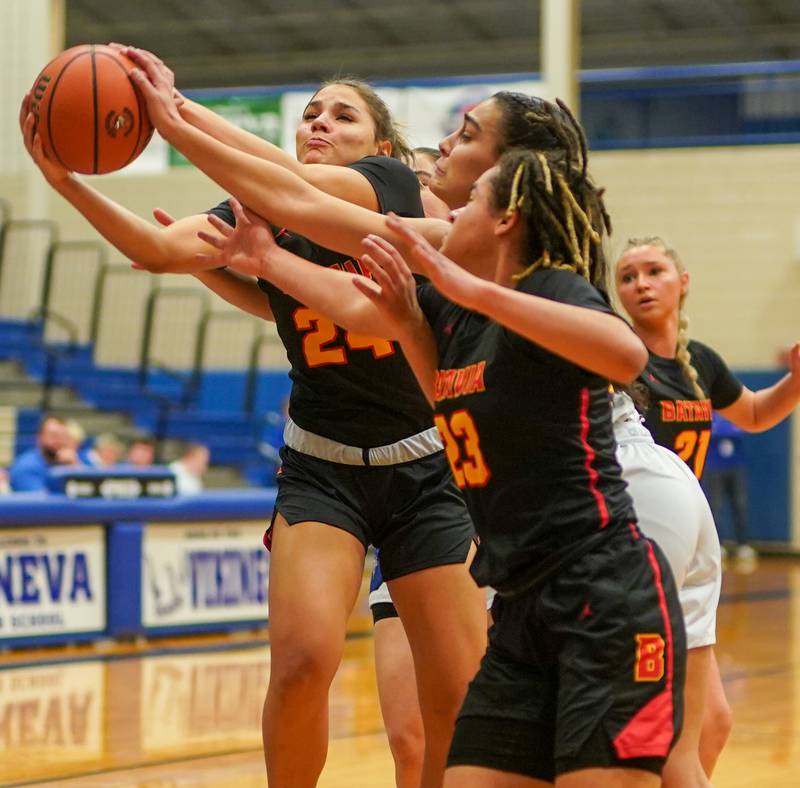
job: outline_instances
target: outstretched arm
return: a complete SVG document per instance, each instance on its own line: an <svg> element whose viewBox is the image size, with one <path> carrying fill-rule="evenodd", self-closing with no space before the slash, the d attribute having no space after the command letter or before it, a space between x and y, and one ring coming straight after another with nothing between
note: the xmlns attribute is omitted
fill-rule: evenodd
<svg viewBox="0 0 800 788"><path fill-rule="evenodd" d="M330 319L338 325L361 334L398 340L425 394L431 403L437 355L434 337L416 299L416 283L410 271L396 250L384 240L374 236L363 239L361 260L371 272L372 278L320 266L294 255L276 244L269 224L232 199L231 204L236 220L235 230L213 214L208 218L218 231L219 237L200 232L200 237L221 253L206 258L216 266L225 265L244 274L269 280L282 290Z"/></svg>
<svg viewBox="0 0 800 788"><path fill-rule="evenodd" d="M438 368L438 349L432 328L423 314L417 299L417 287L411 271L406 262L395 248L385 240L376 236L369 236L363 240L364 253L361 258L371 272L374 282L363 278L355 278L352 284L372 302L400 342L406 359L430 405L435 406L435 375Z"/></svg>
<svg viewBox="0 0 800 788"><path fill-rule="evenodd" d="M280 148L266 140L236 126L207 107L178 94L179 98L176 102L181 117L193 126L222 143L235 149L273 163L292 172L307 182L327 193L374 211L379 209L377 197L369 181L360 173L350 168L325 164L303 164ZM138 48L115 45L117 49L144 70L151 70L172 87L175 96L173 72L154 54Z"/></svg>
<svg viewBox="0 0 800 788"><path fill-rule="evenodd" d="M479 312L553 353L577 365L608 379L626 383L632 382L646 365L647 352L641 340L617 317L580 306L562 303L512 289L470 274L436 250L407 224L394 217L388 217L390 227L405 238L409 251L437 289L452 301L474 311Z"/></svg>
<svg viewBox="0 0 800 788"><path fill-rule="evenodd" d="M166 228L158 228L102 194L59 164L46 157L40 137L35 131L34 117L30 112L30 93L24 97L20 110L20 123L26 148L49 184L84 216L104 238L128 258L148 270L158 273L166 271L180 272L201 270L195 256L204 250L204 245L197 237L198 230L207 226L205 215L192 216L178 221Z"/></svg>
<svg viewBox="0 0 800 788"><path fill-rule="evenodd" d="M790 372L772 386L755 392L745 387L740 396L732 405L718 411L727 419L742 429L751 432L760 432L766 430L779 423L791 413L800 401L800 344L795 344L791 349L789 358Z"/></svg>
<svg viewBox="0 0 800 788"><path fill-rule="evenodd" d="M384 237L402 247L402 239L387 228L385 216L324 193L285 168L228 146L193 127L181 118L169 85L155 69L148 69L147 74L138 69L131 72L147 101L150 118L162 136L213 180L258 214L269 218L274 224L288 228L327 248L356 257L360 254L361 238L371 233ZM439 246L449 226L445 221L432 219L413 219L414 226L435 246Z"/></svg>
<svg viewBox="0 0 800 788"><path fill-rule="evenodd" d="M250 314L263 320L274 321L274 316L270 307L268 299L252 277L242 275L230 270L212 269L194 274L195 278L216 294L229 303ZM155 209L153 213L156 220L164 227L169 227L175 224L177 220L161 209ZM217 236L208 236L215 240ZM223 221L224 226L230 229ZM133 267L142 267L137 264Z"/></svg>
<svg viewBox="0 0 800 788"><path fill-rule="evenodd" d="M237 200L231 199L230 203L236 220L235 229L214 214L208 215L207 220L216 232L199 231L199 239L216 248L220 253L200 256L203 267L226 267L243 275L267 280L302 303L323 314L337 324L355 332L385 338L393 338L392 329L372 302L352 285L354 279L369 280L358 275L312 263L278 246L268 223L241 205Z"/></svg>

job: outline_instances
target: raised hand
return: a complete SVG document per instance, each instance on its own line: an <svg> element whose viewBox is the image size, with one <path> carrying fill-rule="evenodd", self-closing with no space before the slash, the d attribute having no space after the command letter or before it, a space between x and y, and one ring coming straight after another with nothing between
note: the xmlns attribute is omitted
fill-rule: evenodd
<svg viewBox="0 0 800 788"><path fill-rule="evenodd" d="M55 187L62 181L70 177L71 172L62 165L49 157L45 154L40 136L36 128L36 119L30 109L31 95L29 90L24 96L19 113L19 122L25 147L34 162L39 168L48 182Z"/></svg>
<svg viewBox="0 0 800 788"><path fill-rule="evenodd" d="M149 66L154 67L167 84L171 86L176 105L179 107L183 104L185 100L183 96L175 87L175 76L173 71L159 58L152 52L134 47L113 42L109 42L108 46L120 54L126 56L140 68L146 71Z"/></svg>
<svg viewBox="0 0 800 788"><path fill-rule="evenodd" d="M119 50L136 63L137 67L130 72L130 77L140 90L147 104L148 114L153 125L165 138L169 139L169 132L173 125L181 120L174 85L174 74L154 55L144 50L129 47Z"/></svg>
<svg viewBox="0 0 800 788"><path fill-rule="evenodd" d="M394 326L393 336L402 337L412 328L424 319L416 297L416 283L408 266L398 251L387 241L375 235L368 235L362 242L364 252L359 261L366 266L372 275L372 281L365 277L353 276L353 285L380 309L386 318Z"/></svg>
<svg viewBox="0 0 800 788"><path fill-rule="evenodd" d="M407 223L398 218L395 214L390 213L387 217L387 226L401 237L407 246L408 252L420 267L420 269L436 288L440 292L454 302L474 309L475 287L479 280L433 247L427 240Z"/></svg>
<svg viewBox="0 0 800 788"><path fill-rule="evenodd" d="M197 260L218 267L226 266L241 273L262 278L269 279L269 253L277 249L271 227L268 222L245 208L233 197L229 201L236 220L235 228L213 214L208 215L209 222L223 237L202 231L197 234L200 239L219 250L219 254L197 254Z"/></svg>

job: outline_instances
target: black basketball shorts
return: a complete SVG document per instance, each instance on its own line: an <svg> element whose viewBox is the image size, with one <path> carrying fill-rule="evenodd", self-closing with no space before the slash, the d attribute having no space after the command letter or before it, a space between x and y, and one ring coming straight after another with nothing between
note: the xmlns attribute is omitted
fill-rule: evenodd
<svg viewBox="0 0 800 788"><path fill-rule="evenodd" d="M511 597L497 597L492 611L495 623L490 632L490 645L460 713L449 755L449 766L470 765L516 773L551 782L560 774L580 769L612 767L642 769L658 774L680 732L685 665L685 637L682 614L669 566L660 549L633 526L623 526L591 552L583 555L540 589Z"/></svg>
<svg viewBox="0 0 800 788"><path fill-rule="evenodd" d="M278 476L278 491L275 508L290 525L310 521L319 522L342 529L354 535L366 547L371 544L379 549L381 572L385 580L392 580L423 569L466 561L474 530L463 500L452 479L450 469L443 451L411 461L393 465L370 466L342 464L321 459L285 447L281 450L282 468Z"/></svg>

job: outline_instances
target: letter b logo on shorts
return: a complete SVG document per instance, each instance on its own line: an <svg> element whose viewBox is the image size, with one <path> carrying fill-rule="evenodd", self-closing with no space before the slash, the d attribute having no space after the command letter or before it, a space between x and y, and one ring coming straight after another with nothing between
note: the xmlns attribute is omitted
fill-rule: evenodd
<svg viewBox="0 0 800 788"><path fill-rule="evenodd" d="M638 682L656 682L662 680L664 673L664 659L665 643L660 634L636 634L636 656L634 668L634 679Z"/></svg>

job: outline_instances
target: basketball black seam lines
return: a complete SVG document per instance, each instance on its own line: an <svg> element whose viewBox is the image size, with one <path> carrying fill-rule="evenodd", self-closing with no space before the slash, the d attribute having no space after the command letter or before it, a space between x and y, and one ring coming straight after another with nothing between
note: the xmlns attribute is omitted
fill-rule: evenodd
<svg viewBox="0 0 800 788"><path fill-rule="evenodd" d="M55 141L52 132L51 124L53 101L55 97L58 84L69 66L77 59L88 53L83 51L76 54L65 64L62 67L52 86L47 109L47 124L48 136L50 143L50 147L61 165L66 169L70 169L61 158L56 148Z"/></svg>
<svg viewBox="0 0 800 788"><path fill-rule="evenodd" d="M98 52L97 57L107 57L117 66L122 70L132 87L136 99L139 112L137 135L134 146L129 156L119 169L128 165L135 157L139 148L139 142L141 138L143 127L142 120L146 111L146 107L142 107L142 104L138 89L131 79L128 72L120 62L114 57L103 52Z"/></svg>
<svg viewBox="0 0 800 788"><path fill-rule="evenodd" d="M90 51L92 75L92 92L94 115L94 141L93 164L93 173L97 175L99 153L98 104L95 53L95 46L92 45Z"/></svg>

